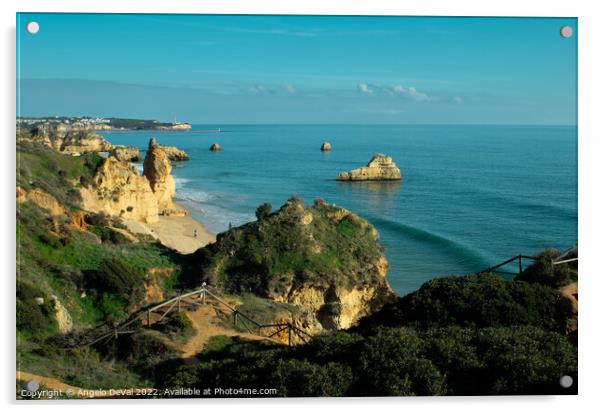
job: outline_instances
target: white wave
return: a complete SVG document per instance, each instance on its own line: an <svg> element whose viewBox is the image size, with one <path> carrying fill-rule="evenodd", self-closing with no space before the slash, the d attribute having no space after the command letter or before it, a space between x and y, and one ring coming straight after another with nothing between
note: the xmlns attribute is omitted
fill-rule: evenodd
<svg viewBox="0 0 602 413"><path fill-rule="evenodd" d="M176 183L176 197L182 199L193 202L200 203L205 203L215 199L215 196L206 192L195 189L184 187L179 187Z"/></svg>

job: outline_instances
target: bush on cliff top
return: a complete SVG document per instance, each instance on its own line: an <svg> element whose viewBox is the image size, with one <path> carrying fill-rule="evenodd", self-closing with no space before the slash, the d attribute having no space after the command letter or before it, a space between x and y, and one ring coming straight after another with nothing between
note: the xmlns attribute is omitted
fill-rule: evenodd
<svg viewBox="0 0 602 413"><path fill-rule="evenodd" d="M552 261L560 256L561 252L555 248L550 248L543 251L536 256L535 262L525 269L522 273L514 278L518 280L545 285L555 288L561 287L578 280L578 266L577 262L565 263L556 265L552 265ZM568 254L564 259L574 258L578 255L574 252Z"/></svg>
<svg viewBox="0 0 602 413"><path fill-rule="evenodd" d="M486 274L439 278L427 282L417 291L399 298L394 302L387 304L378 312L361 320L358 329L363 330L378 326L411 326L421 329L437 328L456 325L471 327L494 327L520 325L530 325L561 332L565 331L566 315L560 308L558 292L546 286L518 281L510 281L494 275Z"/></svg>

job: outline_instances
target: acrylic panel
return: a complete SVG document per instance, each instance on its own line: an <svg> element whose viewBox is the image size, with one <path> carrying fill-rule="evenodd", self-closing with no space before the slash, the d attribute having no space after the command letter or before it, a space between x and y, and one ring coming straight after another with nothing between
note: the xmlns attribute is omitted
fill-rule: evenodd
<svg viewBox="0 0 602 413"><path fill-rule="evenodd" d="M16 260L17 398L188 398L576 394L578 329L577 168L577 18L110 14L19 13L17 19Z"/></svg>

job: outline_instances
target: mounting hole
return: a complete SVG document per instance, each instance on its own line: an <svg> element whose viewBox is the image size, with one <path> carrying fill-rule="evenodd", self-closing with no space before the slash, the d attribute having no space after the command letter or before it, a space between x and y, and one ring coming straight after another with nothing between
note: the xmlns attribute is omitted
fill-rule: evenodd
<svg viewBox="0 0 602 413"><path fill-rule="evenodd" d="M573 30L571 26L562 26L560 29L560 35L564 38L568 38L572 37L573 34Z"/></svg>
<svg viewBox="0 0 602 413"><path fill-rule="evenodd" d="M38 33L40 28L39 23L35 22L36 21L31 21L26 24L26 29L28 33L32 34L36 34Z"/></svg>
<svg viewBox="0 0 602 413"><path fill-rule="evenodd" d="M571 376L562 376L559 381L560 386L564 388L570 388L573 384L573 380Z"/></svg>
<svg viewBox="0 0 602 413"><path fill-rule="evenodd" d="M31 392L36 392L39 388L40 387L39 383L35 380L31 380L26 383L26 388Z"/></svg>

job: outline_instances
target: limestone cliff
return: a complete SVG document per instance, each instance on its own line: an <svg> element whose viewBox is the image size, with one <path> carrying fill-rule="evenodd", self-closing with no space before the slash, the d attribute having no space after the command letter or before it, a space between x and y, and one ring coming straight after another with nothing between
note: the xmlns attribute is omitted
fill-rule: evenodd
<svg viewBox="0 0 602 413"><path fill-rule="evenodd" d="M82 208L89 211L100 212L119 217L148 223L156 222L158 218L158 203L147 179L139 174L135 167L114 157L110 156L99 168L93 179L93 185L80 190L82 198Z"/></svg>
<svg viewBox="0 0 602 413"><path fill-rule="evenodd" d="M77 154L95 152L107 152L112 149L112 145L102 137L96 133L83 131L77 132L69 132L62 140L59 151L63 153L72 154Z"/></svg>
<svg viewBox="0 0 602 413"><path fill-rule="evenodd" d="M144 162L144 175L148 181L157 201L158 208L161 215L176 215L185 214L185 212L179 208L173 203L172 198L175 194L175 183L171 173L172 168L167 155L165 151L161 149L154 138L149 141L149 145Z"/></svg>
<svg viewBox="0 0 602 413"><path fill-rule="evenodd" d="M63 125L59 125L52 127L49 126L36 128L31 134L22 134L18 135L18 140L31 142L40 143L62 153L75 155L84 153L97 152L106 152L111 150L113 146L101 136L91 131L77 130L71 130Z"/></svg>
<svg viewBox="0 0 602 413"><path fill-rule="evenodd" d="M365 220L350 212L318 200L311 206L306 206L296 198L292 198L278 211L270 215L263 205L258 211L258 220L218 235L217 241L196 253L203 279L227 292L236 293L249 292L281 302L293 304L312 315L318 324L313 326L311 330L348 328L360 318L377 310L391 297L392 293L385 277L388 265L378 240L378 234L374 227ZM312 325L308 317L305 324ZM304 320L296 320L300 325Z"/></svg>
<svg viewBox="0 0 602 413"><path fill-rule="evenodd" d="M340 181L358 181L381 180L401 180L401 173L393 161L391 157L381 154L375 154L366 166L346 172L342 172L336 179Z"/></svg>

